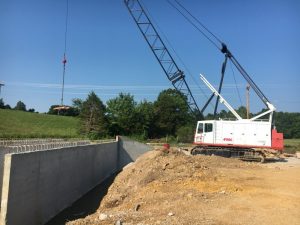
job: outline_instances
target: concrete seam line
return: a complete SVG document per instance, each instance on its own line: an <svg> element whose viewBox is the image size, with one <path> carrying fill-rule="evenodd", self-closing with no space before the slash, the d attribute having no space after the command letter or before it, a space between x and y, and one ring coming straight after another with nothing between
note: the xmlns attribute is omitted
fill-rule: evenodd
<svg viewBox="0 0 300 225"><path fill-rule="evenodd" d="M8 204L9 191L11 166L12 154L6 154L5 157L4 161L3 174L2 192L1 207L0 223L4 225L5 223L6 225L6 219Z"/></svg>

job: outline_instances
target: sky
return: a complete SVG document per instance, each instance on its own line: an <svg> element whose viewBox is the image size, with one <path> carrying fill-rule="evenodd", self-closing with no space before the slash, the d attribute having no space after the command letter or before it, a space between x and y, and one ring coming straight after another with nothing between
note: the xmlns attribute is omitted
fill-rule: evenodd
<svg viewBox="0 0 300 225"><path fill-rule="evenodd" d="M120 92L133 94L137 102L144 100L154 101L161 90L172 87L142 36L124 4L123 0L69 0L69 8L67 42L67 58L65 84L64 104L71 105L74 98L85 99L90 91L95 91L104 103L109 99L117 97ZM186 8L224 42L278 111L300 112L300 43L300 0L288 0L179 0ZM67 0L0 0L0 81L6 85L1 89L1 97L5 103L14 107L19 100L23 101L27 107L46 113L51 105L60 104L63 67L62 61L64 49L66 6ZM187 81L198 104L201 109L211 91L199 80L199 73L203 74L216 87L219 82L221 65L224 59L223 54L195 29L164 0L142 0L143 3L166 43L170 43L180 59L171 51L180 67L185 72ZM226 100L235 108L246 103L245 91L246 84L242 77L228 64L222 93ZM250 110L255 113L265 107L250 89ZM213 111L212 103L205 113Z"/></svg>

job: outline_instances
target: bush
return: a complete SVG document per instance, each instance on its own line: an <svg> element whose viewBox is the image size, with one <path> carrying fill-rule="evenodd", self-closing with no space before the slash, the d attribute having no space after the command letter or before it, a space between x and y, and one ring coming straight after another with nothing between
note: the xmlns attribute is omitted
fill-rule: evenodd
<svg viewBox="0 0 300 225"><path fill-rule="evenodd" d="M195 131L193 127L189 126L183 126L185 127L180 127L177 131L177 138L178 142L187 143L192 143L194 138L194 133Z"/></svg>

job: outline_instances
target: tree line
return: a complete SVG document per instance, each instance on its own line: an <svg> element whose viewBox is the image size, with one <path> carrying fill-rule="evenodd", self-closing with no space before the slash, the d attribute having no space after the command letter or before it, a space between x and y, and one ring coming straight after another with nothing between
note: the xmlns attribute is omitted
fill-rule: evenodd
<svg viewBox="0 0 300 225"><path fill-rule="evenodd" d="M81 121L80 133L87 135L92 138L99 138L109 136L121 135L134 136L141 139L153 139L165 137L183 142L192 142L195 130L196 121L201 119L200 115L191 112L188 106L186 97L176 90L172 89L168 89L160 92L156 100L152 102L145 100L138 103L134 100L134 96L129 94L121 93L116 97L109 100L104 104L98 96L92 91L85 100L79 99L73 99L73 107L65 111L63 115L68 115L79 116ZM300 113L278 112L274 112L274 122L278 131L283 132L285 138L300 138ZM230 111L222 110L215 116L222 119L235 118ZM242 118L246 118L247 111L246 107L242 106L235 110ZM214 118L213 114L207 114L203 119L209 120ZM53 114L58 114L53 108L56 106L51 106L48 113ZM250 118L267 110L263 108L260 112L254 113L250 113Z"/></svg>
<svg viewBox="0 0 300 225"><path fill-rule="evenodd" d="M138 103L134 100L134 96L127 93L121 93L116 97L107 101L105 105L97 95L93 91L89 94L86 100L74 99L73 102L73 106L79 114L81 122L80 132L87 135L91 138L99 138L109 136L121 135L132 136L141 139L168 137L171 138L176 138L181 141L187 141L191 142L193 138L195 116L189 111L186 97L179 92L173 89L168 89L161 92L156 100L152 102L145 100Z"/></svg>
<svg viewBox="0 0 300 225"><path fill-rule="evenodd" d="M30 107L27 111L25 103L21 101L19 101L17 102L15 107L12 108L9 104L5 104L2 98L0 100L0 109L8 109L17 110L31 112L35 112L35 109L31 108Z"/></svg>
<svg viewBox="0 0 300 225"><path fill-rule="evenodd" d="M104 104L100 98L93 92L90 92L85 100L79 99L73 99L72 107L58 111L54 109L60 105L52 105L49 109L48 114L80 117L80 126L79 130L80 134L85 135L91 139L95 139L120 135L133 136L139 139L158 139L164 137L182 142L192 142L195 130L196 122L201 117L190 111L188 106L186 97L178 91L173 89L168 89L160 92L156 100L153 102L145 100L138 102L134 101L134 96L128 93L121 93L116 97L109 100ZM300 138L300 113L278 112L274 112L274 121L279 132L283 132L285 138ZM33 112L36 110L32 109L26 109L26 105L20 100L13 109L4 103L0 98L0 108L12 109ZM222 110L216 116L216 118L234 118L231 112ZM246 108L242 106L236 110L242 118L246 118ZM215 117L211 114L207 114L204 119L210 120ZM251 117L266 110L262 108L261 112L254 114L250 114Z"/></svg>

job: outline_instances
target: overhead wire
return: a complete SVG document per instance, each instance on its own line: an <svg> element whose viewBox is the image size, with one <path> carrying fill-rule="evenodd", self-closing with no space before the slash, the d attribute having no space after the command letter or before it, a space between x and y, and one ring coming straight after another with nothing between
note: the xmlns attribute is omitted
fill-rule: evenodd
<svg viewBox="0 0 300 225"><path fill-rule="evenodd" d="M66 0L66 5L67 3L66 10L65 25L65 32L64 47L64 53L66 53L67 47L67 39L68 25L69 9L69 0Z"/></svg>

